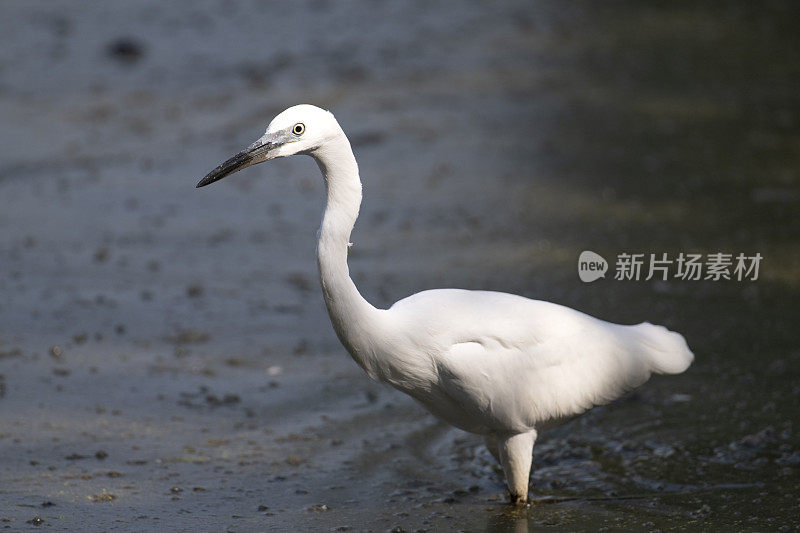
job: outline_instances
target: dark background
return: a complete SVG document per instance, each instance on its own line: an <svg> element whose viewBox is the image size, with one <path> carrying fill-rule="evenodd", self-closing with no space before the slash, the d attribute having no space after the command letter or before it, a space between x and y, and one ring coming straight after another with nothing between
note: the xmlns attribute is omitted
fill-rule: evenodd
<svg viewBox="0 0 800 533"><path fill-rule="evenodd" d="M795 527L800 444L795 423L800 392L797 295L800 278L800 36L795 3L342 2L282 2L3 2L0 18L0 525L22 530L38 523L59 530L280 530L289 528L373 530L642 529L791 530ZM331 109L351 139L364 180L364 206L352 239L351 272L364 296L380 307L420 290L448 286L506 291L561 303L613 322L658 322L684 334L697 359L683 376L655 377L635 394L542 435L534 451L533 507L515 512L504 506L503 477L477 438L442 425L402 394L370 382L349 358L330 328L316 279L314 245L325 193L315 165L308 159L275 160L198 191L193 186L210 169L260 136L273 115L303 101ZM619 253L759 253L764 257L757 281L579 281L576 268L582 250L595 250L613 263Z"/></svg>

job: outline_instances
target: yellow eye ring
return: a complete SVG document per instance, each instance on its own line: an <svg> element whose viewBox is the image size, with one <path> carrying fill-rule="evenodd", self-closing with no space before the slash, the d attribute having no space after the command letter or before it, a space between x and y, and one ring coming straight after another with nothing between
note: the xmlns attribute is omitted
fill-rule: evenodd
<svg viewBox="0 0 800 533"><path fill-rule="evenodd" d="M293 135L299 136L303 134L305 130L305 125L302 123L298 123L293 126L292 131L291 129Z"/></svg>

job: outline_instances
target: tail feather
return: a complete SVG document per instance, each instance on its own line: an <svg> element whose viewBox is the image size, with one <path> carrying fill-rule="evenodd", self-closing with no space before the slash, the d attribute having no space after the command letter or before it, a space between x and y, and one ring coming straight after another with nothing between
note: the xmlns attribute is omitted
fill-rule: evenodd
<svg viewBox="0 0 800 533"><path fill-rule="evenodd" d="M694 360L694 356L682 335L676 332L671 331L664 327L645 322L631 327L635 331L636 339L643 349L643 354L650 360L653 372L664 374L678 374L684 372Z"/></svg>

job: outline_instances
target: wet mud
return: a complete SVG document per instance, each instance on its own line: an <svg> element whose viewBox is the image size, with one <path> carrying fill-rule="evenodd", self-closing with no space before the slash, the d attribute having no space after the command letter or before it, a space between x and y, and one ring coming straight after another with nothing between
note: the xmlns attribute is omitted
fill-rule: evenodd
<svg viewBox="0 0 800 533"><path fill-rule="evenodd" d="M797 8L789 2L644 6L639 3L326 2L317 0L285 3L215 1L125 4L10 2L0 7L0 420L0 529L67 531L443 531L796 530L798 504L800 365L798 294L800 286L800 109ZM352 239L350 270L365 298L382 307L419 290L444 286L507 291L568 305L612 322L655 322L684 333L697 358L685 375L655 377L637 392L542 434L534 450L531 508L506 506L502 473L477 438L439 423L406 396L368 380L340 346L329 324L317 283L314 248L324 189L313 162L296 158L254 167L210 188L193 188L209 170L255 140L275 113L301 101L332 109L352 140L364 183L364 205ZM610 259L621 253L761 253L764 257L758 281L617 281L610 276L587 285L578 279L575 263L584 249Z"/></svg>

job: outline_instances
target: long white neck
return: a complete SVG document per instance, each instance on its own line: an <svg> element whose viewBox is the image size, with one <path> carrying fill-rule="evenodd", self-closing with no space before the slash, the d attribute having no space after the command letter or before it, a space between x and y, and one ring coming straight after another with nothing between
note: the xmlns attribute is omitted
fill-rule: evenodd
<svg viewBox="0 0 800 533"><path fill-rule="evenodd" d="M347 261L350 235L358 216L362 197L361 186L357 164L348 140L342 132L334 138L328 140L311 154L316 161L325 179L327 192L327 202L319 233L317 256L323 294L332 324L340 340L359 365L373 376L375 369L374 351L376 337L379 333L382 312L371 305L361 296L350 276Z"/></svg>

